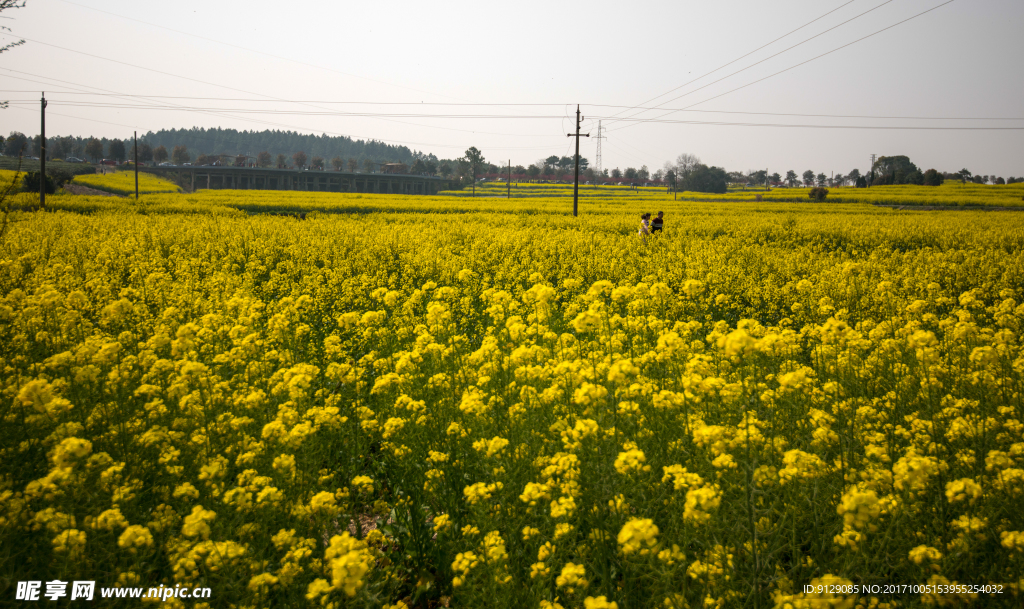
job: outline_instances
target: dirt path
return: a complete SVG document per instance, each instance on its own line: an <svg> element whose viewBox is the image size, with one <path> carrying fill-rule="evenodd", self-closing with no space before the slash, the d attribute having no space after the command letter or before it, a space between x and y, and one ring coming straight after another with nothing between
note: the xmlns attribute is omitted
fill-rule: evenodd
<svg viewBox="0 0 1024 609"><path fill-rule="evenodd" d="M873 206L890 208L895 210L908 211L1006 211L1024 211L1024 207L1020 206L955 206L951 205L941 206L898 205L897 205L872 204Z"/></svg>
<svg viewBox="0 0 1024 609"><path fill-rule="evenodd" d="M119 195L95 189L79 184L69 183L62 188L68 193L76 195L100 196L113 197L118 197Z"/></svg>

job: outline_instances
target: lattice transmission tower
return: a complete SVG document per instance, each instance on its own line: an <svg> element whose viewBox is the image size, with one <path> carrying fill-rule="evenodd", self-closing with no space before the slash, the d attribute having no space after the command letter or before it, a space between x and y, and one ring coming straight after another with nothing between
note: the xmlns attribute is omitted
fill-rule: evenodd
<svg viewBox="0 0 1024 609"><path fill-rule="evenodd" d="M602 123L599 119L599 124L596 139L596 171L598 176L603 176L602 157L602 140L608 136L603 136Z"/></svg>

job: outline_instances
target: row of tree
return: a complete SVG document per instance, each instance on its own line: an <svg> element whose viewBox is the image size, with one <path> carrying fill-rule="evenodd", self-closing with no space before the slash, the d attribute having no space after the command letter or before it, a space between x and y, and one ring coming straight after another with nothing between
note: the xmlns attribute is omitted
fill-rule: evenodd
<svg viewBox="0 0 1024 609"><path fill-rule="evenodd" d="M366 142L344 137L316 136L281 131L243 132L227 129L194 129L187 130L164 130L148 133L139 140L138 159L143 162L207 165L224 165L322 170L372 172L383 163L404 163L412 174L446 177L475 182L479 176L507 177L510 172L513 180L564 180L573 178L574 158L570 156L550 156L527 166L500 166L486 161L478 149L471 147L464 156L454 159L444 159L373 141ZM724 192L729 183L757 185L823 187L855 186L859 187L905 184L937 186L948 180L986 184L1009 184L1024 182L1024 178L977 175L966 169L956 172L922 171L906 156L880 156L866 175L857 170L829 175L808 170L800 174L791 170L782 175L761 170L727 172L723 169L703 165L695 155L683 154L652 173L647 167L605 170L597 172L585 157L580 158L581 179L591 182L622 180L666 184L679 190ZM97 161L106 157L119 162L136 158L133 140L55 136L46 139L49 158L79 157ZM0 147L7 156L39 156L41 149L39 135L32 138L15 131L0 139ZM254 155L237 152L238 147L261 142L271 145ZM197 148L204 151L193 158L188 142L205 143ZM349 150L355 154L327 156L324 150ZM304 143L312 147L280 151L284 147Z"/></svg>
<svg viewBox="0 0 1024 609"><path fill-rule="evenodd" d="M298 153L307 154L311 157L353 159L361 166L365 161L412 164L417 161L439 163L436 156L372 140L366 141L344 137L318 136L285 131L238 131L230 129L173 129L147 133L139 138L139 159L145 161L158 160L157 150L199 150L208 158L233 159L240 155L247 156L263 151L277 159L291 159ZM134 140L73 136L53 136L47 138L47 157L52 158L76 157L96 161L106 158L120 162L134 158ZM41 152L41 141L38 135L31 137L19 132L12 132L5 138L0 135L0 147L7 156L39 156ZM191 162L179 156L180 162Z"/></svg>

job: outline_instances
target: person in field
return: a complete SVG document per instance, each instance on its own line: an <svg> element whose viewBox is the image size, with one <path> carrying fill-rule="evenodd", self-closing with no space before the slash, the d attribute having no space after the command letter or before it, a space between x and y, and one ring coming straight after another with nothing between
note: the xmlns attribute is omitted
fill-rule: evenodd
<svg viewBox="0 0 1024 609"><path fill-rule="evenodd" d="M652 220L651 235L663 231L663 218L665 212L659 211L656 217Z"/></svg>
<svg viewBox="0 0 1024 609"><path fill-rule="evenodd" d="M647 237L650 233L650 221L651 213L645 213L641 215L641 221L640 226L638 232L641 242L645 242Z"/></svg>

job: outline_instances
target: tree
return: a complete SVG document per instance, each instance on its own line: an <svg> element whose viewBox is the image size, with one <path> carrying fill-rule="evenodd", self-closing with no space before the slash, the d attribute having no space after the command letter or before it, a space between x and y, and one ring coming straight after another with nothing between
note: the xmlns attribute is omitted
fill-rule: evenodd
<svg viewBox="0 0 1024 609"><path fill-rule="evenodd" d="M62 138L56 136L52 142L48 144L47 150L49 154L49 158L61 158L67 155L64 149Z"/></svg>
<svg viewBox="0 0 1024 609"><path fill-rule="evenodd" d="M649 171L646 165L642 165L642 166L637 172L637 178L640 180L646 181L650 175Z"/></svg>
<svg viewBox="0 0 1024 609"><path fill-rule="evenodd" d="M310 169L315 170L323 171L325 167L325 161L322 157L318 156L314 156L310 162Z"/></svg>
<svg viewBox="0 0 1024 609"><path fill-rule="evenodd" d="M782 177L778 172L774 172L769 176L769 180L771 184L777 186L782 182Z"/></svg>
<svg viewBox="0 0 1024 609"><path fill-rule="evenodd" d="M307 157L304 151L297 151L292 156L293 163L295 167L301 170L305 167L307 162Z"/></svg>
<svg viewBox="0 0 1024 609"><path fill-rule="evenodd" d="M997 177L994 182L994 184L998 185L1002 185L1006 184L1005 180L1001 177Z"/></svg>
<svg viewBox="0 0 1024 609"><path fill-rule="evenodd" d="M17 157L23 155L27 152L28 140L26 136L20 132L12 131L5 141L4 151L5 155ZM102 146L101 148L101 155L102 153Z"/></svg>
<svg viewBox="0 0 1024 609"><path fill-rule="evenodd" d="M675 171L671 169L665 170L664 179L669 185L671 189L675 192L676 186L677 176Z"/></svg>
<svg viewBox="0 0 1024 609"><path fill-rule="evenodd" d="M633 180L637 179L637 169L630 167L628 167L623 174L626 179Z"/></svg>
<svg viewBox="0 0 1024 609"><path fill-rule="evenodd" d="M81 138L76 138L72 136L65 136L63 139L63 147L66 154L77 157L81 157L85 156L84 151L84 146L81 141Z"/></svg>
<svg viewBox="0 0 1024 609"><path fill-rule="evenodd" d="M688 153L682 153L676 157L674 167L678 180L683 180L688 176L691 171L701 164L701 160L695 155Z"/></svg>
<svg viewBox="0 0 1024 609"><path fill-rule="evenodd" d="M363 163L363 169L365 173L373 173L374 166L374 162L369 159L365 159Z"/></svg>
<svg viewBox="0 0 1024 609"><path fill-rule="evenodd" d="M142 142L139 144L138 157L139 161L144 162L151 162L153 159L153 150L148 142Z"/></svg>
<svg viewBox="0 0 1024 609"><path fill-rule="evenodd" d="M108 150L109 156L117 162L121 162L125 160L126 156L125 146L123 140L115 139L110 142Z"/></svg>
<svg viewBox="0 0 1024 609"><path fill-rule="evenodd" d="M544 167L556 167L559 162L559 156L552 155L544 160Z"/></svg>
<svg viewBox="0 0 1024 609"><path fill-rule="evenodd" d="M331 161L331 166L334 171L344 171L344 160L338 156L335 156Z"/></svg>
<svg viewBox="0 0 1024 609"><path fill-rule="evenodd" d="M813 171L807 170L802 174L803 184L808 187L814 184L815 175Z"/></svg>
<svg viewBox="0 0 1024 609"><path fill-rule="evenodd" d="M258 167L263 168L267 168L271 166L272 160L271 156L269 151L261 151L257 156L256 163Z"/></svg>
<svg viewBox="0 0 1024 609"><path fill-rule="evenodd" d="M287 160L285 155L279 153L276 158L275 164L277 169L285 169L287 166Z"/></svg>
<svg viewBox="0 0 1024 609"><path fill-rule="evenodd" d="M904 177L903 183L907 184L922 185L924 184L924 176L919 170L915 170Z"/></svg>
<svg viewBox="0 0 1024 609"><path fill-rule="evenodd" d="M447 160L444 160L440 162L438 169L442 177L447 178L453 174L453 168L451 162Z"/></svg>
<svg viewBox="0 0 1024 609"><path fill-rule="evenodd" d="M681 190L696 192L715 193L726 193L728 186L728 175L724 169L716 167L709 167L702 164L699 164L692 168L686 178L680 181L681 186Z"/></svg>
<svg viewBox="0 0 1024 609"><path fill-rule="evenodd" d="M750 183L757 185L762 185L766 184L767 178L767 170L758 170L750 174Z"/></svg>
<svg viewBox="0 0 1024 609"><path fill-rule="evenodd" d="M438 163L434 160L429 160L429 159L424 162L425 170L426 174L432 176L436 176L438 169Z"/></svg>
<svg viewBox="0 0 1024 609"><path fill-rule="evenodd" d="M87 157L97 161L103 157L104 148L102 142L95 138L90 138L86 145L85 150Z"/></svg>
<svg viewBox="0 0 1024 609"><path fill-rule="evenodd" d="M906 177L915 172L919 171L916 165L911 162L907 156L900 155L896 156L882 156L878 158L872 168L872 171L876 177L882 177L887 184L902 184L906 182Z"/></svg>
<svg viewBox="0 0 1024 609"><path fill-rule="evenodd" d="M852 169L846 177L847 180L856 184L860 180L861 176L859 169Z"/></svg>
<svg viewBox="0 0 1024 609"><path fill-rule="evenodd" d="M358 168L358 161L354 158L352 158L348 160L348 166L349 172L356 172Z"/></svg>
<svg viewBox="0 0 1024 609"><path fill-rule="evenodd" d="M663 180L665 175L664 171L659 169L654 172L651 177L654 181L659 182Z"/></svg>
<svg viewBox="0 0 1024 609"><path fill-rule="evenodd" d="M471 147L465 151L464 161L468 164L469 171L472 173L473 187L473 196L475 196L475 185L477 172L479 168L485 161L481 151L475 147Z"/></svg>
<svg viewBox="0 0 1024 609"><path fill-rule="evenodd" d="M579 167L580 171L586 171L589 167L589 162L586 158L581 156L579 159Z"/></svg>
<svg viewBox="0 0 1024 609"><path fill-rule="evenodd" d="M423 175L426 171L426 167L422 160L417 158L414 162L410 169L410 173L418 175Z"/></svg>
<svg viewBox="0 0 1024 609"><path fill-rule="evenodd" d="M809 193L809 197L814 200L818 202L822 202L826 199L829 192L826 188L820 186L812 189Z"/></svg>
<svg viewBox="0 0 1024 609"><path fill-rule="evenodd" d="M557 166L561 172L565 172L574 167L575 164L574 157L564 156L559 158L557 162Z"/></svg>
<svg viewBox="0 0 1024 609"><path fill-rule="evenodd" d="M972 172L965 168L958 172L963 182L966 183L967 181L972 179Z"/></svg>
<svg viewBox="0 0 1024 609"><path fill-rule="evenodd" d="M823 187L826 183L827 179L827 176L823 173L819 173L816 178L817 184L819 187Z"/></svg>
<svg viewBox="0 0 1024 609"><path fill-rule="evenodd" d="M540 167L535 164L531 164L526 171L527 175L531 178L536 178L540 175L541 171Z"/></svg>
<svg viewBox="0 0 1024 609"><path fill-rule="evenodd" d="M167 161L168 157L168 153L166 147L160 144L157 148L153 150L153 158L154 162L158 163L162 163Z"/></svg>
<svg viewBox="0 0 1024 609"><path fill-rule="evenodd" d="M611 177L615 179L621 179L622 177L622 172L618 168L614 168L611 172Z"/></svg>
<svg viewBox="0 0 1024 609"><path fill-rule="evenodd" d="M185 145L176 145L172 151L172 162L176 165L182 165L190 161L190 156Z"/></svg>
<svg viewBox="0 0 1024 609"><path fill-rule="evenodd" d="M795 187L798 182L798 178L796 173L792 170L788 170L785 177L785 182L791 187Z"/></svg>

